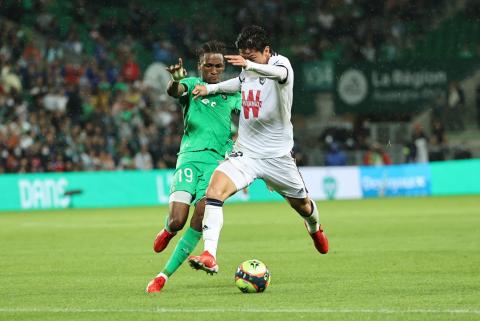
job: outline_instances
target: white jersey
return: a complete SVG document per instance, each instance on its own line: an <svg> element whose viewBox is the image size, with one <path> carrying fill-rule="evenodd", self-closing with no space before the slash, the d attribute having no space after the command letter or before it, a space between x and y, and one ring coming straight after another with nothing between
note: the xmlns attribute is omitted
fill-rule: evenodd
<svg viewBox="0 0 480 321"><path fill-rule="evenodd" d="M280 157L288 154L293 149L293 127L291 123L291 113L293 94L294 73L289 60L285 57L280 55L272 55L269 59L268 64L272 65L286 67L287 71L287 78L282 81L271 79L253 71L249 70L243 70L239 77L241 83L242 105L242 110L239 122L238 138L234 147L234 151L241 151L243 154L252 158L267 158Z"/></svg>

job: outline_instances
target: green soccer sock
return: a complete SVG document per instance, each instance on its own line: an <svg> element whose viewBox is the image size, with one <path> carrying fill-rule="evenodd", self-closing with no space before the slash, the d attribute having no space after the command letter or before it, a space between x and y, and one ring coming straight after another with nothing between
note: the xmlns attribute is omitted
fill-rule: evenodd
<svg viewBox="0 0 480 321"><path fill-rule="evenodd" d="M189 227L185 233L179 241L174 251L167 262L162 272L166 274L167 276L171 276L180 266L187 258L192 252L198 243L202 235L202 233L195 230Z"/></svg>

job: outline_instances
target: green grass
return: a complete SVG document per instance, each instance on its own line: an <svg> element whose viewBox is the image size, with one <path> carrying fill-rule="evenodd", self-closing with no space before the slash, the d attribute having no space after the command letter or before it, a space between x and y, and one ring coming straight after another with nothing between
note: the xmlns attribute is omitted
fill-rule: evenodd
<svg viewBox="0 0 480 321"><path fill-rule="evenodd" d="M480 320L480 196L463 197L383 199L370 200L318 202L321 215L332 248L328 255L318 255L305 231L302 222L286 203L252 204L226 204L225 219L218 253L219 275L208 276L185 265L170 279L162 293L151 295L144 294L145 285L162 267L173 249L172 245L163 254L154 254L151 249L153 239L160 228L166 207L96 210L45 211L14 213L0 213L0 320L282 320ZM238 263L251 258L261 259L269 266L273 281L263 294L242 294L234 285L233 276ZM202 252L201 244L194 253Z"/></svg>

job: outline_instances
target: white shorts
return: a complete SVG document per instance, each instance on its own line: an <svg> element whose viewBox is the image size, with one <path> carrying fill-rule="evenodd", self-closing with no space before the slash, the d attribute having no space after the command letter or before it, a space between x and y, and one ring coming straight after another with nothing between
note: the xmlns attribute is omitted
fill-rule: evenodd
<svg viewBox="0 0 480 321"><path fill-rule="evenodd" d="M233 153L215 169L224 173L234 182L238 191L248 186L257 178L263 179L268 186L283 196L294 198L305 198L308 194L302 177L296 165L294 158L289 154L282 157L260 159L244 156L240 153Z"/></svg>

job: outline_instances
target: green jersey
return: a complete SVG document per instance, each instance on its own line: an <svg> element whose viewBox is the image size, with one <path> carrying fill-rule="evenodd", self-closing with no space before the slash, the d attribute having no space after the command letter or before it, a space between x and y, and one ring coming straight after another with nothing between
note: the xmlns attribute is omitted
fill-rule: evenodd
<svg viewBox="0 0 480 321"><path fill-rule="evenodd" d="M231 112L241 110L241 97L239 93L231 94L214 94L194 99L192 93L195 85L203 85L207 84L200 78L192 77L181 79L180 83L186 86L187 90L180 99L180 103L183 111L184 125L184 134L182 138L179 154L187 152L207 150L213 150L222 155L230 151L232 147L231 132Z"/></svg>

